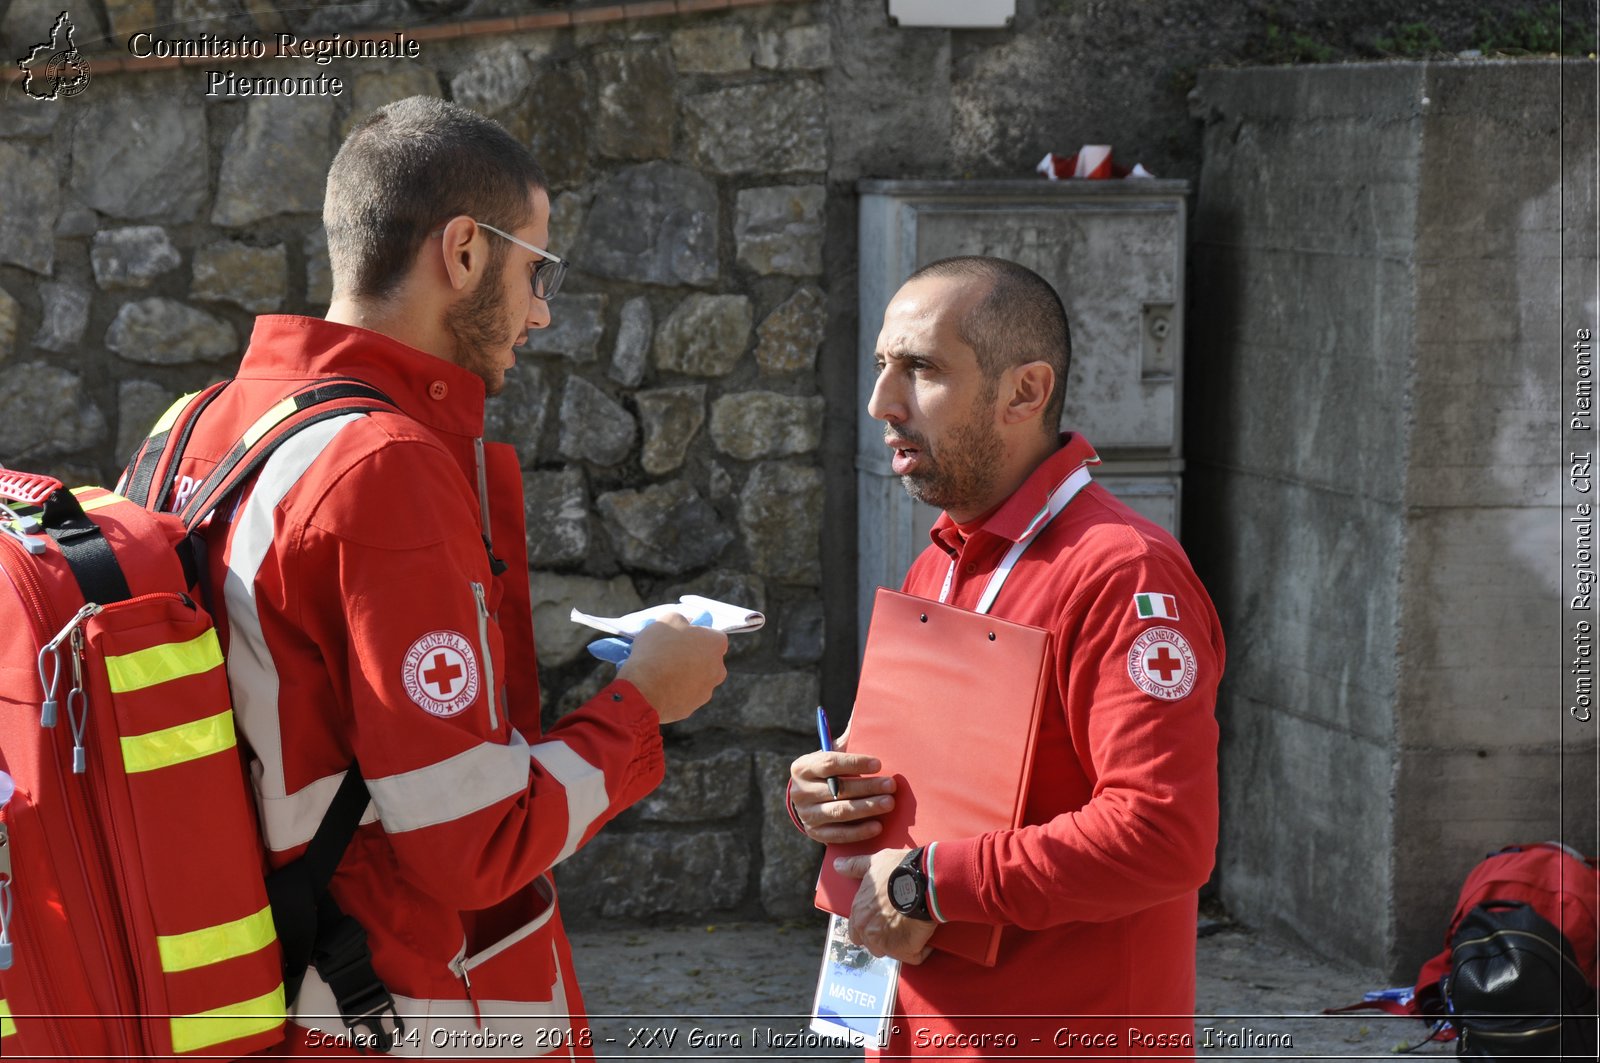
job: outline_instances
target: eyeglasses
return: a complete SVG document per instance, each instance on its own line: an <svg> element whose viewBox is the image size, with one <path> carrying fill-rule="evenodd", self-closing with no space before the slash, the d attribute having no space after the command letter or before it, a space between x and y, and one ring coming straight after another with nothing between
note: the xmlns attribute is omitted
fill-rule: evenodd
<svg viewBox="0 0 1600 1063"><path fill-rule="evenodd" d="M531 284L535 297L548 301L559 291L568 267L568 261L483 222L475 220L478 226L504 238L516 245L540 256L544 261L539 262L532 271Z"/></svg>

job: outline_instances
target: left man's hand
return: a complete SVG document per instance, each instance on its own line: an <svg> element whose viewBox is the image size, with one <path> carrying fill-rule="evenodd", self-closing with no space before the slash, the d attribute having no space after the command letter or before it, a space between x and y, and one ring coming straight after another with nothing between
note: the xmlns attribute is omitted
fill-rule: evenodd
<svg viewBox="0 0 1600 1063"><path fill-rule="evenodd" d="M938 925L932 921L909 918L894 908L888 896L888 883L890 875L910 849L880 850L875 854L836 858L834 868L846 877L862 879L848 916L852 942L865 948L875 956L889 956L912 965L921 964L933 950L927 944Z"/></svg>

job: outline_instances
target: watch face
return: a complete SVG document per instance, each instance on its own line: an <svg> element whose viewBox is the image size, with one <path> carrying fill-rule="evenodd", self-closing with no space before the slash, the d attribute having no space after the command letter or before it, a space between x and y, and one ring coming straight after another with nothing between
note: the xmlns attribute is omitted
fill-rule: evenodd
<svg viewBox="0 0 1600 1063"><path fill-rule="evenodd" d="M917 887L913 876L907 872L893 876L890 885L890 900L898 909L909 910L914 906L917 898Z"/></svg>

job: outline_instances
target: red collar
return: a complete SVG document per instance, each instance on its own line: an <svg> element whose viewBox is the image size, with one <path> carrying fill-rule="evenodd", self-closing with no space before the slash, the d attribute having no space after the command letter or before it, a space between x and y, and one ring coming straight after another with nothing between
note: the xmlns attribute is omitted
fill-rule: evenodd
<svg viewBox="0 0 1600 1063"><path fill-rule="evenodd" d="M438 431L472 437L483 435L485 389L483 381L468 370L377 332L316 318L292 315L266 315L258 317L237 375L242 379L298 381L331 376L350 376L382 391L407 415Z"/></svg>
<svg viewBox="0 0 1600 1063"><path fill-rule="evenodd" d="M1015 542L1022 540L1046 513L1051 494L1068 477L1085 465L1099 464L1100 459L1090 443L1078 433L1064 433L1060 448L1038 466L1012 494L996 508L960 526L946 513L941 513L929 533L933 541L949 551L957 551L964 540L981 531Z"/></svg>

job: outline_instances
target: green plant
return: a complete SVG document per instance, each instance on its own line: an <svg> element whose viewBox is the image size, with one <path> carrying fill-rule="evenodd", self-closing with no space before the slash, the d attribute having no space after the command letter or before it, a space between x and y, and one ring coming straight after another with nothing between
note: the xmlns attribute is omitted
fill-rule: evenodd
<svg viewBox="0 0 1600 1063"><path fill-rule="evenodd" d="M1390 26L1390 34L1376 38L1374 45L1381 54L1400 57L1420 57L1435 54L1444 51L1444 44L1436 32L1426 23L1419 21Z"/></svg>
<svg viewBox="0 0 1600 1063"><path fill-rule="evenodd" d="M1268 62L1280 64L1325 63L1334 61L1338 55L1336 49L1301 32L1284 33L1277 24L1268 24L1265 45L1262 49L1263 58Z"/></svg>
<svg viewBox="0 0 1600 1063"><path fill-rule="evenodd" d="M1593 35L1592 27L1566 18L1559 3L1551 3L1541 7L1516 11L1505 18L1485 10L1480 12L1475 33L1476 47L1484 53L1519 54L1583 54Z"/></svg>

